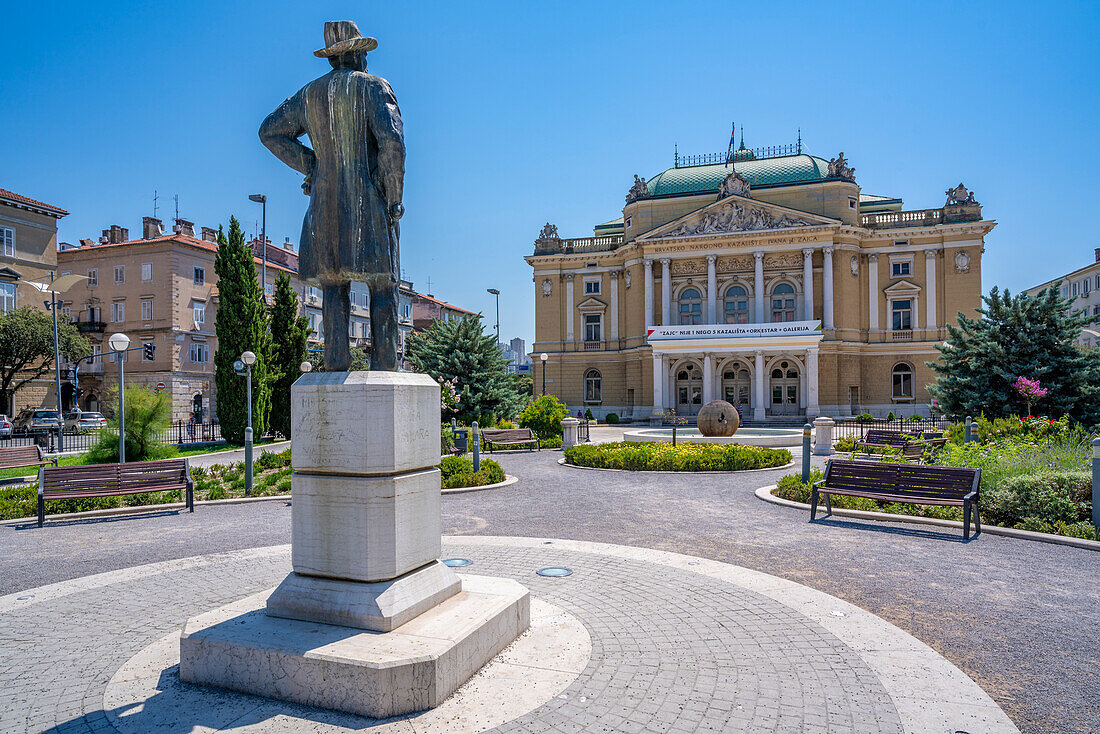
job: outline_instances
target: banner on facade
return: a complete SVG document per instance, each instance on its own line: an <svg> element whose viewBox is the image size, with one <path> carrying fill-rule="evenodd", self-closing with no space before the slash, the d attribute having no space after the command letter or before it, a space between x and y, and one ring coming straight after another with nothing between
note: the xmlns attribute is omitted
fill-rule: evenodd
<svg viewBox="0 0 1100 734"><path fill-rule="evenodd" d="M714 324L657 326L647 330L647 341L694 339L758 337L795 336L808 336L821 335L822 325L821 320L802 321L756 324Z"/></svg>

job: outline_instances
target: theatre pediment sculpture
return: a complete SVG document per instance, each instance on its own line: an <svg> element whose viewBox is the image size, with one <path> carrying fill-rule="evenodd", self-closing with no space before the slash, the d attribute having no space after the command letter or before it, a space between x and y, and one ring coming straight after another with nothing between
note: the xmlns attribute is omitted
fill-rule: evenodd
<svg viewBox="0 0 1100 734"><path fill-rule="evenodd" d="M815 222L785 214L775 214L763 208L745 206L735 202L729 202L723 206L710 210L698 220L686 222L662 235L661 238L679 237L692 235L779 229L791 227L812 226Z"/></svg>
<svg viewBox="0 0 1100 734"><path fill-rule="evenodd" d="M969 191L961 182L957 187L946 189L947 200L944 206L953 206L976 205L979 203L975 200L974 191Z"/></svg>
<svg viewBox="0 0 1100 734"><path fill-rule="evenodd" d="M829 178L839 178L845 180L854 182L855 178L855 169L849 166L843 152L840 152L838 156L829 160L827 174Z"/></svg>
<svg viewBox="0 0 1100 734"><path fill-rule="evenodd" d="M718 190L718 199L721 200L733 195L749 198L751 198L751 188L749 182L739 174L735 172L731 172L721 183Z"/></svg>
<svg viewBox="0 0 1100 734"><path fill-rule="evenodd" d="M626 204L635 200L649 195L646 179L635 174L633 183L626 196Z"/></svg>

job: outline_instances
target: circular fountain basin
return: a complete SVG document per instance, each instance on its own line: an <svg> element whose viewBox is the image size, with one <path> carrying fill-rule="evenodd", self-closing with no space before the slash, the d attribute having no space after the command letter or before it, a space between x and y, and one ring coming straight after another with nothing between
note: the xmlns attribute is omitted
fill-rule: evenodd
<svg viewBox="0 0 1100 734"><path fill-rule="evenodd" d="M731 437L705 437L694 427L676 428L676 442L736 444L770 447L780 447L799 446L802 440L802 429L794 428L741 428ZM624 434L624 441L633 442L672 442L672 428L651 428L629 431Z"/></svg>

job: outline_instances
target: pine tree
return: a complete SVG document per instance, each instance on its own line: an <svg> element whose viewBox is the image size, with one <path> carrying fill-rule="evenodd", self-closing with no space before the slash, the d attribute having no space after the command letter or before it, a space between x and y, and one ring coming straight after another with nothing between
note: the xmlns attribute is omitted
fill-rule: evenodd
<svg viewBox="0 0 1100 734"><path fill-rule="evenodd" d="M526 405L528 396L522 394L517 383L507 372L507 366L493 336L485 335L479 317L468 316L460 320L435 320L426 331L409 334L406 340L406 358L414 370L428 374L437 381L454 380L459 402L455 417L464 422L514 417Z"/></svg>
<svg viewBox="0 0 1100 734"><path fill-rule="evenodd" d="M245 350L257 354L257 361L252 367L252 421L254 436L266 434L271 403L272 382L278 376L271 368L272 345L268 317L257 277L253 254L246 244L244 235L236 218L231 216L228 238L220 227L214 268L218 276L219 301L216 322L218 349L215 355L215 379L217 390L217 414L223 436L231 443L243 443L247 423L246 380L235 372L233 364Z"/></svg>
<svg viewBox="0 0 1100 734"><path fill-rule="evenodd" d="M1023 406L1013 384L1021 376L1038 381L1049 390L1042 406L1043 412L1053 417L1068 416L1091 427L1100 421L1100 352L1084 352L1074 344L1089 317L1069 312L1072 300L1058 296L1061 284L1057 283L1033 296L1022 294L1013 296L994 287L977 312L983 317L976 320L959 313L957 325L947 325L947 345L936 345L942 356L938 361L926 363L939 375L929 391L940 403L945 414L958 416L984 414L990 418L1021 414Z"/></svg>
<svg viewBox="0 0 1100 734"><path fill-rule="evenodd" d="M287 438L291 438L292 425L290 406L290 387L301 373L300 366L307 357L307 339L310 331L308 317L298 315L299 303L297 294L292 287L288 274L279 274L274 285L274 301L271 311L271 331L273 339L272 369L280 374L273 387L270 423L271 428Z"/></svg>

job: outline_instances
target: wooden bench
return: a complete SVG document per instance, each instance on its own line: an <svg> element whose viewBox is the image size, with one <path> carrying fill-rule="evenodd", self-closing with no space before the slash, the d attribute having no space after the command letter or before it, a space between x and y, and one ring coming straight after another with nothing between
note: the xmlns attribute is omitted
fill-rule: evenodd
<svg viewBox="0 0 1100 734"><path fill-rule="evenodd" d="M35 466L43 466L48 464L57 465L57 459L45 458L38 444L29 446L0 448L0 469L21 468Z"/></svg>
<svg viewBox="0 0 1100 734"><path fill-rule="evenodd" d="M977 535L981 533L979 502L981 469L873 462L833 459L827 463L824 479L814 484L811 495L811 521L815 520L820 495L824 495L827 512L831 513L831 495L857 496L881 501L944 506L962 506L964 514L964 539L969 541L972 512Z"/></svg>
<svg viewBox="0 0 1100 734"><path fill-rule="evenodd" d="M194 512L193 484L187 459L166 459L154 461L110 464L81 465L58 467L40 467L38 477L38 526L43 527L45 516L45 501L55 499L114 496L139 493L183 490L186 504L190 512Z"/></svg>
<svg viewBox="0 0 1100 734"><path fill-rule="evenodd" d="M532 444L541 452L541 446L531 428L516 428L514 429L485 429L481 431L483 441L485 446L492 452L496 447L527 445L530 450Z"/></svg>
<svg viewBox="0 0 1100 734"><path fill-rule="evenodd" d="M869 451L878 448L888 447L900 449L902 457L919 459L923 458L927 450L941 448L946 442L946 438L923 439L915 438L905 432L881 429L870 429L862 440L856 442L856 447Z"/></svg>

